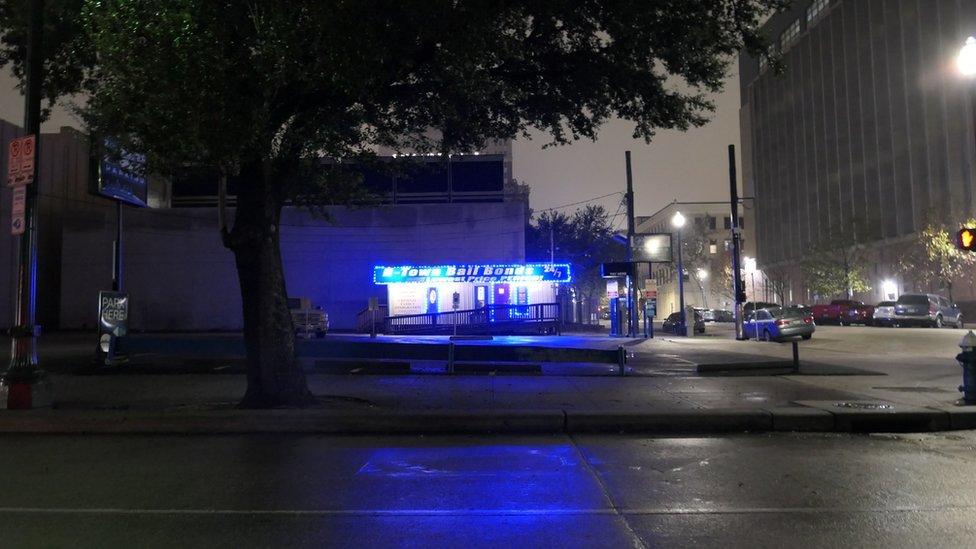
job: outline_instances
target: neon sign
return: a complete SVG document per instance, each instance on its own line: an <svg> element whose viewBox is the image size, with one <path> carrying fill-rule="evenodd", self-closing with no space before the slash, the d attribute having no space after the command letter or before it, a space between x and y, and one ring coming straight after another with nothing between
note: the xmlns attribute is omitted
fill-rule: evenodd
<svg viewBox="0 0 976 549"><path fill-rule="evenodd" d="M571 282L571 270L569 264L464 264L433 266L414 266L410 265L392 266L374 266L374 283L381 285L399 283L464 282L479 283L549 282L562 283Z"/></svg>

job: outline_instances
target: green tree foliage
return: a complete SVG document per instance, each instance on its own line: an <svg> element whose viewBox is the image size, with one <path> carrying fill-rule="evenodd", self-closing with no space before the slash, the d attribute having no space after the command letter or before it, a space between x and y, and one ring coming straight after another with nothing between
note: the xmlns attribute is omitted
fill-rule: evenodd
<svg viewBox="0 0 976 549"><path fill-rule="evenodd" d="M573 280L570 286L593 311L603 291L605 282L601 275L601 263L624 260L626 256L626 247L615 240L611 217L602 205L590 205L575 211L571 216L551 210L542 212L534 223L526 227L526 256L531 261L546 262L550 260L550 249L555 262L567 261L573 266Z"/></svg>
<svg viewBox="0 0 976 549"><path fill-rule="evenodd" d="M970 219L958 225L948 225L933 218L937 216L930 216L930 220L920 230L900 258L899 268L903 275L919 283L947 290L949 300L953 298L953 283L962 278L972 278L976 260L976 254L958 249L955 239L955 231L961 226L976 227L976 219Z"/></svg>
<svg viewBox="0 0 976 549"><path fill-rule="evenodd" d="M859 245L855 230L841 232L836 231L816 245L811 247L801 265L803 276L808 290L819 299L828 299L839 296L851 299L854 294L871 290L867 273L867 260L863 247Z"/></svg>
<svg viewBox="0 0 976 549"><path fill-rule="evenodd" d="M683 129L704 124L713 106L706 95L721 89L731 61L743 48L757 54L765 48L758 24L772 11L786 4L783 0L616 1L560 2L459 0L399 1L271 0L48 0L47 25L55 37L47 50L45 96L50 99L81 92L90 98L84 113L91 130L120 138L128 147L145 153L157 172L197 164L238 175L237 210L224 240L236 258L242 297L249 380L243 406L305 405L311 397L296 359L279 249L279 219L284 202L299 196L341 202L351 196L317 171L323 157L342 162L367 156L378 145L444 153L474 150L490 139L527 135L530 128L541 129L555 144L596 137L598 128L614 116L633 122L633 137L650 140L658 128ZM0 64L13 63L15 74L24 74L24 0L0 0Z"/></svg>

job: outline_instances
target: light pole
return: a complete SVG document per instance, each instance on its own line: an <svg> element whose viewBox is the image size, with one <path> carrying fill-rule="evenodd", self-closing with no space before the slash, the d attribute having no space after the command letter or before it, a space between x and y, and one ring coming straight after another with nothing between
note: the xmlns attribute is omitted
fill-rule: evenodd
<svg viewBox="0 0 976 549"><path fill-rule="evenodd" d="M974 77L976 77L976 38L969 36L966 40L964 45L959 52L956 59L957 69L962 76L969 80L968 92L967 97L974 134L976 134L976 86L973 85Z"/></svg>
<svg viewBox="0 0 976 549"><path fill-rule="evenodd" d="M682 257L682 239L681 228L685 225L686 219L679 210L672 218L671 223L677 229L678 275L678 285L680 320L678 329L680 334L687 335L686 324L686 317L684 301L683 283L684 271Z"/></svg>
<svg viewBox="0 0 976 549"><path fill-rule="evenodd" d="M743 258L744 268L745 272L750 275L750 279L752 287L753 301L753 313L754 315L753 322L756 323L755 313L757 308L755 302L756 298L755 293L755 280L754 276L757 269L756 260L757 259L747 256ZM756 329L756 340L759 341L759 336L758 329Z"/></svg>
<svg viewBox="0 0 976 549"><path fill-rule="evenodd" d="M701 294L702 300L702 307L707 309L708 307L706 295L703 282L708 279L708 271L703 268L699 268L696 272L696 275Z"/></svg>

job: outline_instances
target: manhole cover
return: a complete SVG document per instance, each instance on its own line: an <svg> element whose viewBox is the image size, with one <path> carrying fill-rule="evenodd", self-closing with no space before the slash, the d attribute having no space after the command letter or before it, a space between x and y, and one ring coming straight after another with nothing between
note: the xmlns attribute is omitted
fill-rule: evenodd
<svg viewBox="0 0 976 549"><path fill-rule="evenodd" d="M875 410L886 410L894 408L891 404L875 403L852 402L839 402L835 403L836 407L856 409Z"/></svg>

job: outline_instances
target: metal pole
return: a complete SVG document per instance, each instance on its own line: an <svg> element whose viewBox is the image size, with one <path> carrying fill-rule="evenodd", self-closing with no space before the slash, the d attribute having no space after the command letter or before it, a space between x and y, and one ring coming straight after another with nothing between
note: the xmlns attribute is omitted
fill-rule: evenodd
<svg viewBox="0 0 976 549"><path fill-rule="evenodd" d="M124 292L123 271L123 244L122 237L123 217L122 202L116 199L116 236L114 244L113 257L113 291L120 292Z"/></svg>
<svg viewBox="0 0 976 549"><path fill-rule="evenodd" d="M678 236L677 248L678 254L678 284L680 320L679 328L681 335L687 335L685 307L684 299L683 282L684 274L682 254L682 229L679 227L677 232Z"/></svg>
<svg viewBox="0 0 976 549"><path fill-rule="evenodd" d="M633 288L633 278L636 277L636 271L633 267L633 247L635 231L634 200L633 185L631 163L631 151L625 151L625 156L627 187L626 199L627 207L627 258L629 275L627 279L628 313L628 337L636 337L635 311L635 302Z"/></svg>
<svg viewBox="0 0 976 549"><path fill-rule="evenodd" d="M733 283L734 304L733 310L735 329L735 336L737 340L745 340L743 321L744 285L741 276L740 235L738 224L738 195L735 156L735 146L730 144L728 148L730 187L730 211L731 215L730 228L732 235L732 256L731 260Z"/></svg>
<svg viewBox="0 0 976 549"><path fill-rule="evenodd" d="M11 332L11 359L3 380L11 391L8 397L7 408L29 408L38 403L32 396L13 395L13 385L34 385L43 375L38 368L36 341L38 329L36 325L36 299L38 207L37 203L41 144L40 135L40 113L43 60L42 56L43 0L32 0L30 26L27 55L27 80L25 94L25 106L24 129L26 134L35 136L33 184L27 185L25 201L26 229L18 240L18 255L15 310Z"/></svg>

